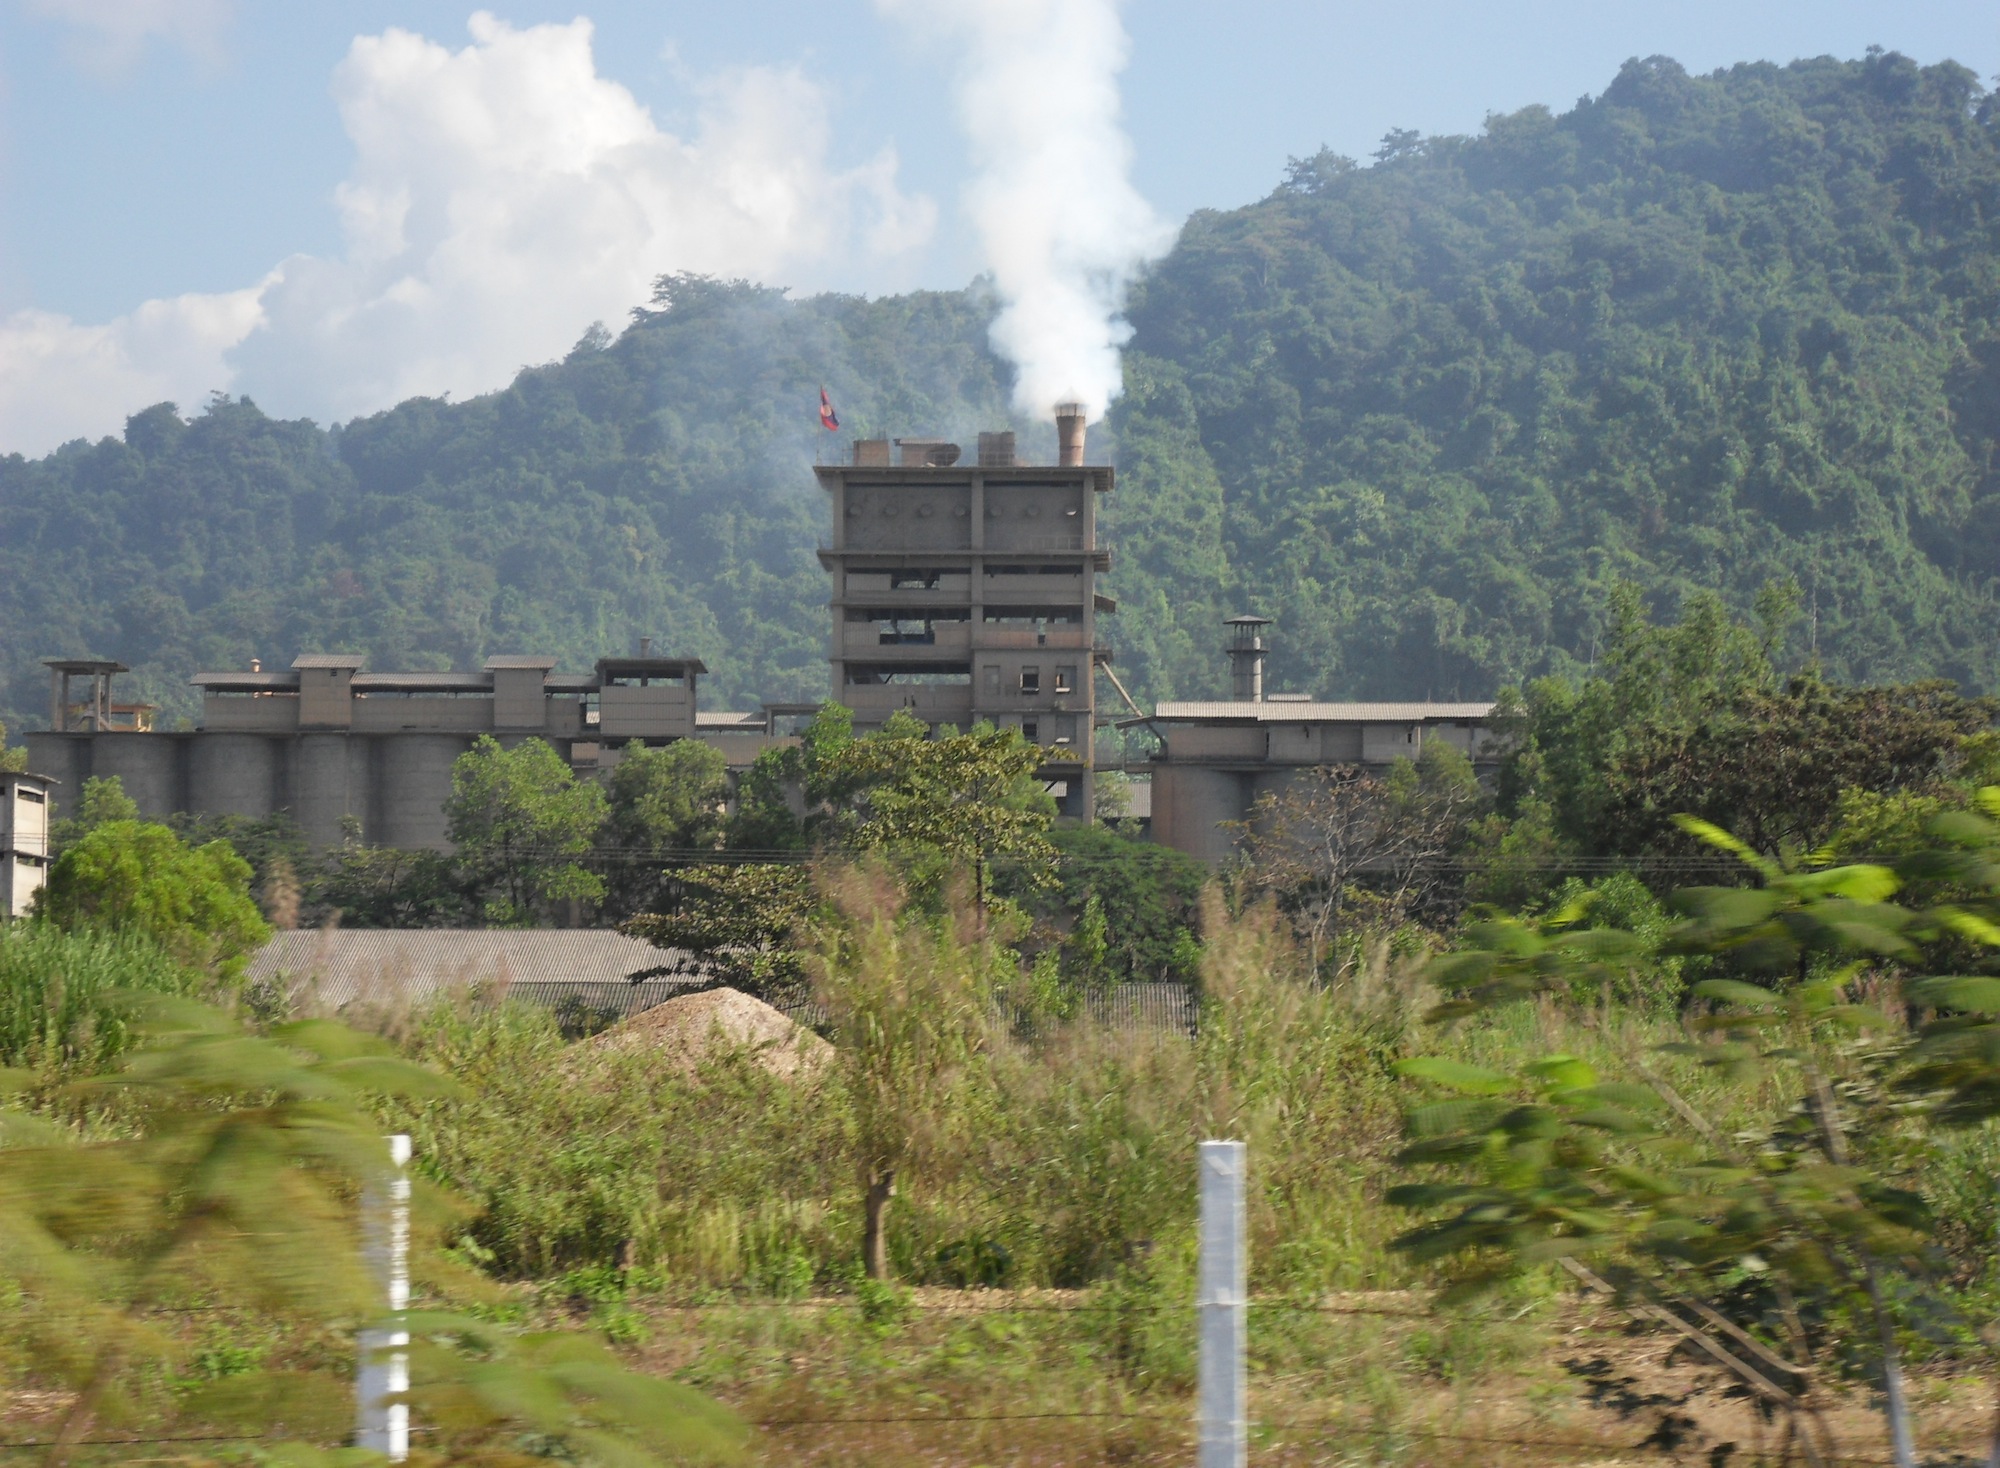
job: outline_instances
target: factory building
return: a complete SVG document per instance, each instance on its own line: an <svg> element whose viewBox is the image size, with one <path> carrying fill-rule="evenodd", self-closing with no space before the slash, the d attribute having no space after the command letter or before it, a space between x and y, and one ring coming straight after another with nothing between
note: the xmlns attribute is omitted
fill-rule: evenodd
<svg viewBox="0 0 2000 1468"><path fill-rule="evenodd" d="M1085 464L1085 419L1080 407L1058 408L1059 461L1055 466L1019 463L1012 432L979 434L976 460L965 465L959 445L931 439L858 439L849 463L817 467L818 480L831 497L831 535L819 558L832 577L830 656L833 699L853 710L857 730L877 728L901 709L934 726L968 727L981 720L1016 729L1047 752L1042 772L1066 816L1090 818L1096 665L1111 656L1097 641L1096 618L1115 606L1096 591L1095 576L1109 568L1109 555L1097 540L1096 498L1113 489L1113 468Z"/></svg>
<svg viewBox="0 0 2000 1468"><path fill-rule="evenodd" d="M443 850L453 763L483 734L510 743L533 737L546 740L582 774L612 767L623 744L705 737L740 769L775 742L772 713L703 715L697 711L697 684L706 667L697 659L656 657L645 644L637 657L599 659L592 674L560 674L549 656L495 656L477 673L371 673L357 654L308 654L281 671L208 672L192 679L203 695L200 728L160 733L112 721L109 685L120 664L52 660L52 728L27 734L30 764L76 791L87 777L116 776L147 819L161 819L178 812L258 818L286 810L314 845L335 845L356 829L369 844ZM92 679L89 699L77 701L67 686L82 670Z"/></svg>
<svg viewBox="0 0 2000 1468"><path fill-rule="evenodd" d="M1120 721L1121 727L1146 727L1159 741L1149 767L1148 812L1152 839L1211 863L1225 861L1234 852L1241 824L1250 820L1257 801L1266 794L1279 794L1320 767L1348 764L1384 770L1399 759L1418 759L1429 740L1448 743L1488 770L1501 751L1490 725L1492 702L1329 702L1301 694L1265 693L1264 666L1269 648L1267 619L1247 615L1229 621L1232 700L1158 703L1152 716Z"/></svg>
<svg viewBox="0 0 2000 1468"><path fill-rule="evenodd" d="M50 859L49 854L53 781L43 775L16 772L0 774L0 920L21 917L29 911L35 896L45 882Z"/></svg>

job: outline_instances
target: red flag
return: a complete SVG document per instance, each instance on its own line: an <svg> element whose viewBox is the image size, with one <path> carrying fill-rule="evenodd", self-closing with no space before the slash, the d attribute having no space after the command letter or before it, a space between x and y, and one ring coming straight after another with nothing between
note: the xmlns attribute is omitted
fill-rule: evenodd
<svg viewBox="0 0 2000 1468"><path fill-rule="evenodd" d="M825 387L821 387L820 394L819 418L822 426L829 431L838 431L840 424Z"/></svg>

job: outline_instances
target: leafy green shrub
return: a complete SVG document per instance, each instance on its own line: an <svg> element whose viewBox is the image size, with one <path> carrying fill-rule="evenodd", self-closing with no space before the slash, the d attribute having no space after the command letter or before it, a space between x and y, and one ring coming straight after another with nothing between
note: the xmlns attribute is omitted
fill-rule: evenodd
<svg viewBox="0 0 2000 1468"><path fill-rule="evenodd" d="M37 901L37 914L65 930L97 929L137 933L152 940L183 964L209 969L226 980L238 977L250 953L269 939L270 932L249 892L253 869L223 841L191 848L166 826L116 819L90 830L59 856Z"/></svg>

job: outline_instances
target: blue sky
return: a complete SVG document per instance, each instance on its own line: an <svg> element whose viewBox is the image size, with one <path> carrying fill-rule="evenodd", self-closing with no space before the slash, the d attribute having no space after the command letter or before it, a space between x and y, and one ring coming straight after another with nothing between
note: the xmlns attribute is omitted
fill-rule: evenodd
<svg viewBox="0 0 2000 1468"><path fill-rule="evenodd" d="M426 0L0 0L0 447L38 451L71 432L107 432L163 385L193 406L202 384L269 395L280 409L335 417L410 391L496 387L522 360L559 351L595 314L614 318L650 274L679 265L763 276L804 289L957 286L1017 248L967 214L965 191L993 167L992 149L1056 142L968 124L963 91L987 48L1053 55L1065 7L1122 18L1130 56L1098 55L1095 73L1049 69L1053 95L1099 76L1116 89L1129 156L1101 153L1102 186L1130 187L1121 224L1132 268L1158 245L1138 207L1170 226L1196 208L1240 205L1269 191L1289 157L1326 144L1364 159L1387 129L1475 132L1486 114L1541 101L1559 109L1603 87L1626 57L1665 53L1700 71L1742 60L1859 54L1871 44L2000 74L2000 8L1967 0L1482 4L1005 0L1052 11L1047 37L1010 35L977 13L1004 0L762 0L754 4L494 3L485 42L467 31L473 5ZM611 179L636 263L623 273L558 231L444 279L434 260L474 253L496 232L596 205L543 181L521 193L512 153L535 139L504 136L515 90L535 91L543 54L548 85L521 128L545 133L576 109L597 118L577 167ZM424 321L340 338L328 324L407 288L430 301ZM470 323L504 292L548 294L544 321L478 341ZM713 194L762 168L782 192L767 214ZM409 31L409 42L354 60L357 38ZM442 333L466 345L453 353L410 344ZM455 221L422 233L427 198ZM605 278L597 294L567 292L575 275ZM1059 125L1113 131L1100 111ZM711 222L725 204L741 233Z"/></svg>

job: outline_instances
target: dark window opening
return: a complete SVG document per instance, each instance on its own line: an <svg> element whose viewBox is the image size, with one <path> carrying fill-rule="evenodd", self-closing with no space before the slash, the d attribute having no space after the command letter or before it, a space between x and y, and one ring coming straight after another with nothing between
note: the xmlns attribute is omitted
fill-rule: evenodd
<svg viewBox="0 0 2000 1468"><path fill-rule="evenodd" d="M1074 665L1058 665L1054 673L1054 691L1059 694L1068 694L1074 691L1077 670Z"/></svg>
<svg viewBox="0 0 2000 1468"><path fill-rule="evenodd" d="M847 665L844 682L851 686L923 685L970 685L971 671L968 665L920 663L904 665Z"/></svg>
<svg viewBox="0 0 2000 1468"><path fill-rule="evenodd" d="M1019 684L1021 694L1038 694L1040 690L1040 671L1038 666L1032 666L1021 669Z"/></svg>

